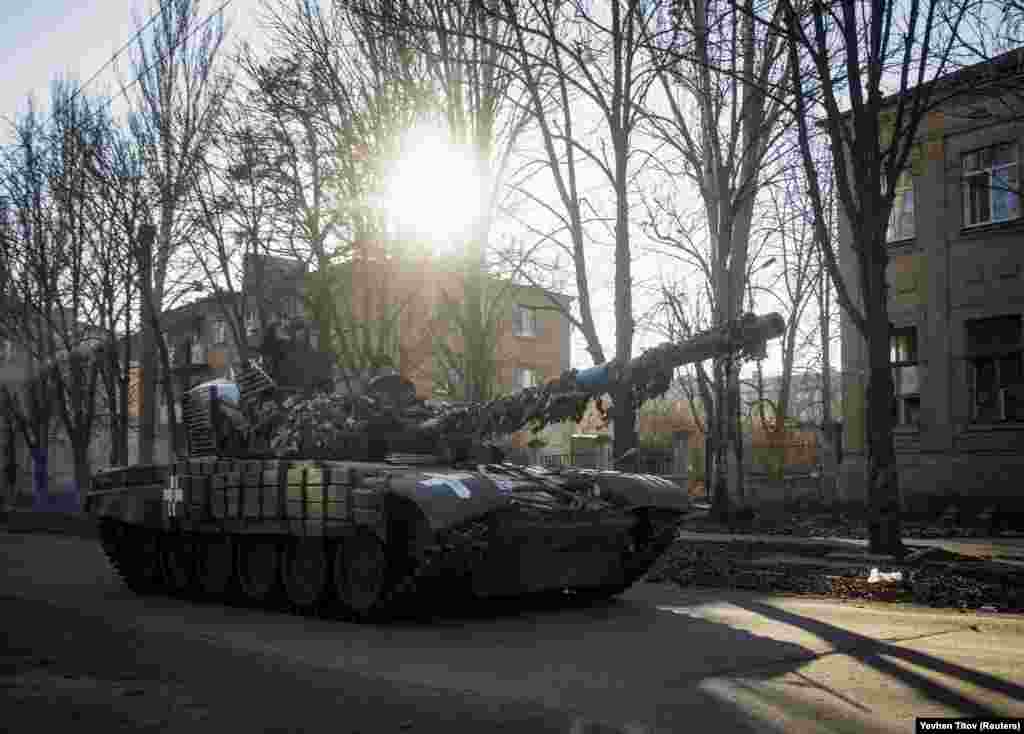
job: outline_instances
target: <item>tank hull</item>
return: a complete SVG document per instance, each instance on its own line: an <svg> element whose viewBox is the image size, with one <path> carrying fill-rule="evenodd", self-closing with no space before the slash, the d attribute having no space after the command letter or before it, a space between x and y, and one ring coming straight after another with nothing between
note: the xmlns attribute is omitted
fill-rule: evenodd
<svg viewBox="0 0 1024 734"><path fill-rule="evenodd" d="M607 596L623 591L643 574L669 544L688 505L685 490L662 478L608 471L555 471L504 464L478 467L474 470L343 461L190 459L170 467L133 467L99 472L87 500L87 510L99 521L106 551L129 587L144 593L158 590L187 595L242 596L252 601L269 600L274 586L296 611L321 611L340 606L342 615L369 620L423 607L425 598L515 597L539 593L571 591ZM273 558L273 569L255 568L253 558Z"/></svg>

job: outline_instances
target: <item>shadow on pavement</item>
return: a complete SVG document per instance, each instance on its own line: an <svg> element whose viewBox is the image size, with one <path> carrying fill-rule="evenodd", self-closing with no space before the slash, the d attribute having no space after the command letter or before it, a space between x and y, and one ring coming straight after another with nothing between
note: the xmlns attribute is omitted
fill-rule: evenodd
<svg viewBox="0 0 1024 734"><path fill-rule="evenodd" d="M898 660L932 672L947 675L970 684L1024 703L1024 686L919 651L911 650L889 642L878 640L756 600L733 603L741 607L770 619L800 628L815 635L835 648L837 652L852 657L864 665L913 689L936 703L954 708L963 715L996 717L1004 715L966 696L962 693L894 662Z"/></svg>

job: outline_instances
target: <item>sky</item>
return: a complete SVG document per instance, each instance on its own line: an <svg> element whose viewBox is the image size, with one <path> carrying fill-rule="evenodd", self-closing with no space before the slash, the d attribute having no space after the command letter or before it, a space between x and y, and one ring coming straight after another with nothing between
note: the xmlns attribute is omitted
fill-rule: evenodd
<svg viewBox="0 0 1024 734"><path fill-rule="evenodd" d="M51 82L60 76L84 82L92 77L150 16L153 7L147 0L54 0L22 3L17 0L0 0L10 7L0 31L0 142L9 140L10 125L16 116L27 109L27 99L30 94L45 109ZM233 0L224 12L229 28L229 48L242 38L257 38L260 0ZM610 277L613 271L609 262L595 268L593 284L608 284L594 299L601 313L595 314L603 332L602 339L609 358L613 352ZM130 55L127 49L89 85L88 92L97 93L118 93L120 80L131 79ZM671 262L650 262L636 269L636 279L652 285L660 278L665 267L674 267ZM577 333L573 341L572 364L580 368L589 364L582 340ZM663 340L659 335L637 333L637 348L651 346ZM769 347L768 372L775 372L774 364L781 364L777 344ZM219 6L224 0L203 0L199 13L204 17ZM643 311L643 299L636 293L638 319Z"/></svg>
<svg viewBox="0 0 1024 734"><path fill-rule="evenodd" d="M85 82L110 59L112 55L132 37L138 26L136 19L144 23L154 9L148 0L42 0L38 2L22 2L18 0L0 0L4 8L4 21L0 26L0 116L5 128L18 112L25 112L27 95L34 94L38 102L44 103L48 96L50 83L57 77L64 76ZM225 10L226 18L235 31L249 35L255 27L252 21L259 6L259 0L233 0ZM129 54L127 50L118 59L119 71L112 64L88 87L91 92L117 92L120 79L130 79ZM224 0L203 0L199 11L203 16L217 8ZM4 128L2 138L6 139L8 131Z"/></svg>

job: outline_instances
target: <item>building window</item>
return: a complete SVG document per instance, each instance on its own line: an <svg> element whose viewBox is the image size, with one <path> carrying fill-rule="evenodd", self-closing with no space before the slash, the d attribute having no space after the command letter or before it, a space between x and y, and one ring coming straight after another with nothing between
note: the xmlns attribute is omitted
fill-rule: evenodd
<svg viewBox="0 0 1024 734"><path fill-rule="evenodd" d="M259 330L259 313L255 310L249 310L246 316L246 332L248 336L254 336L258 334Z"/></svg>
<svg viewBox="0 0 1024 734"><path fill-rule="evenodd" d="M197 336L190 341L189 355L191 364L200 364L206 361L205 349L201 340Z"/></svg>
<svg viewBox="0 0 1024 734"><path fill-rule="evenodd" d="M920 396L921 368L919 364L917 330L915 326L892 329L890 337L890 360L893 372L894 390L893 416L895 425L918 425L920 420L921 397Z"/></svg>
<svg viewBox="0 0 1024 734"><path fill-rule="evenodd" d="M216 320L213 325L213 340L215 344L222 344L227 342L227 323L223 320Z"/></svg>
<svg viewBox="0 0 1024 734"><path fill-rule="evenodd" d="M536 386L540 380L536 369L527 367L517 367L514 371L514 382L517 389L523 389Z"/></svg>
<svg viewBox="0 0 1024 734"><path fill-rule="evenodd" d="M909 171L904 171L899 177L895 187L894 198L886 235L887 241L892 242L913 238L915 234L914 197L913 179Z"/></svg>
<svg viewBox="0 0 1024 734"><path fill-rule="evenodd" d="M968 354L968 382L972 421L983 423L1024 420L1024 384L1022 384L1021 344L1021 316L1014 315L966 321Z"/></svg>
<svg viewBox="0 0 1024 734"><path fill-rule="evenodd" d="M1007 143L968 153L963 156L963 179L964 227L1007 221L1020 217L1019 177L1018 172L1018 146L1014 143Z"/></svg>
<svg viewBox="0 0 1024 734"><path fill-rule="evenodd" d="M536 337L538 332L537 327L537 318L536 309L520 304L516 304L513 310L513 335L523 337Z"/></svg>
<svg viewBox="0 0 1024 734"><path fill-rule="evenodd" d="M0 339L0 365L12 363L15 355L15 347L13 341L9 339Z"/></svg>

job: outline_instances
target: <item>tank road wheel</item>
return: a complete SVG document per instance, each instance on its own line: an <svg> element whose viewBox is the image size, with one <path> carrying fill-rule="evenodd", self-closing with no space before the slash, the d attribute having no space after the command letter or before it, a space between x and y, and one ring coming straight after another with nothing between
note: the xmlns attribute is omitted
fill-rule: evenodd
<svg viewBox="0 0 1024 734"><path fill-rule="evenodd" d="M285 593L292 606L301 613L312 613L318 611L325 596L328 585L328 564L323 542L321 538L299 539L288 546L284 560L283 577Z"/></svg>
<svg viewBox="0 0 1024 734"><path fill-rule="evenodd" d="M234 577L234 561L235 553L233 539L228 535L210 537L198 543L198 585L203 593L213 599L222 600L227 598L230 594Z"/></svg>
<svg viewBox="0 0 1024 734"><path fill-rule="evenodd" d="M386 547L376 534L364 529L357 529L356 533L337 544L334 562L334 582L338 599L346 613L360 620L371 618L382 611L390 590L390 565Z"/></svg>
<svg viewBox="0 0 1024 734"><path fill-rule="evenodd" d="M240 590L243 597L251 603L263 604L269 601L277 591L280 569L280 552L276 543L270 540L255 538L241 540L238 546L237 575Z"/></svg>
<svg viewBox="0 0 1024 734"><path fill-rule="evenodd" d="M167 589L173 595L187 595L194 590L196 577L196 540L189 535L179 534L169 534L164 536L160 556L161 564Z"/></svg>
<svg viewBox="0 0 1024 734"><path fill-rule="evenodd" d="M123 526L117 544L117 554L119 558L119 570L127 588L140 595L158 593L161 589L163 577L159 560L161 545L160 535L157 531L139 527Z"/></svg>

